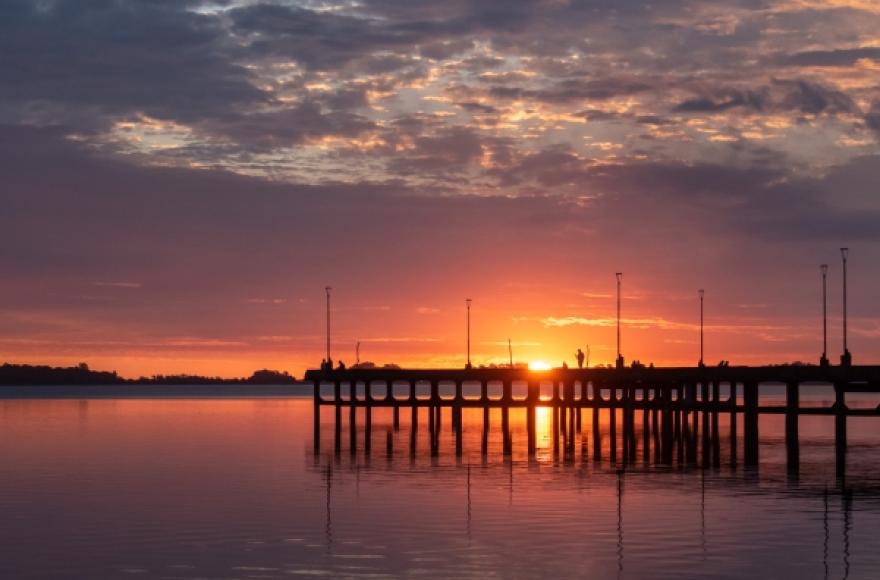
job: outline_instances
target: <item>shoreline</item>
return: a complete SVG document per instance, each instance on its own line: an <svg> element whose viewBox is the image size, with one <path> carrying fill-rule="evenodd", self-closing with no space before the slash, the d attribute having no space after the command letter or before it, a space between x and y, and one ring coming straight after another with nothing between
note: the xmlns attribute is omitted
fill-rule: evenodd
<svg viewBox="0 0 880 580"><path fill-rule="evenodd" d="M185 385L151 385L147 384L115 385L38 385L0 386L0 400L31 399L62 399L95 398L117 399L126 398L158 398L271 397L312 396L312 385L308 382L294 384L260 385L225 384Z"/></svg>

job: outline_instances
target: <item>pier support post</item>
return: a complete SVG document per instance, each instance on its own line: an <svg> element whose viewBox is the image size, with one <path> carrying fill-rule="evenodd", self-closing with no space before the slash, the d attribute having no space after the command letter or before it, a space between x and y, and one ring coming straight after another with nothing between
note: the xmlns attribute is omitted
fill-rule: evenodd
<svg viewBox="0 0 880 580"><path fill-rule="evenodd" d="M528 430L527 441L528 453L529 457L534 457L536 453L536 407L531 401L527 407L527 432Z"/></svg>
<svg viewBox="0 0 880 580"><path fill-rule="evenodd" d="M719 426L720 387L720 381L713 381L712 390L711 421L712 434L711 432L712 448L712 462L714 467L720 467L721 457L721 452Z"/></svg>
<svg viewBox="0 0 880 580"><path fill-rule="evenodd" d="M397 432L400 428L400 411L399 407L396 403L393 408L393 431Z"/></svg>
<svg viewBox="0 0 880 580"><path fill-rule="evenodd" d="M847 409L845 397L846 395L846 382L839 382L834 384L835 392L835 442L836 474L839 479L844 479L846 470L847 434Z"/></svg>
<svg viewBox="0 0 880 580"><path fill-rule="evenodd" d="M650 461L650 412L649 407L650 403L649 398L649 392L648 388L642 388L642 450L643 462L647 465Z"/></svg>
<svg viewBox="0 0 880 580"><path fill-rule="evenodd" d="M684 421L684 413L682 410L682 401L681 399L683 391L682 387L675 387L675 405L672 412L672 420L673 436L675 439L675 450L679 465L684 464L684 444L682 438L682 424Z"/></svg>
<svg viewBox="0 0 880 580"><path fill-rule="evenodd" d="M579 435L582 431L582 405L587 399L586 386L586 382L582 380L579 382L580 388L580 399L577 403L576 410L576 430Z"/></svg>
<svg viewBox="0 0 880 580"><path fill-rule="evenodd" d="M455 445L456 457L460 458L463 453L463 444L462 409L460 406L456 406L453 410L453 412L456 416L455 423Z"/></svg>
<svg viewBox="0 0 880 580"><path fill-rule="evenodd" d="M697 460L697 445L699 430L699 416L697 396L697 387L696 383L689 383L686 387L687 394L685 402L685 408L684 421L686 444L686 460L688 464L696 464Z"/></svg>
<svg viewBox="0 0 880 580"><path fill-rule="evenodd" d="M393 456L393 430L386 430L386 457L390 460Z"/></svg>
<svg viewBox="0 0 880 580"><path fill-rule="evenodd" d="M617 459L617 443L616 412L616 403L613 388L610 406L608 409L609 413L609 421L610 457L610 462L615 463Z"/></svg>
<svg viewBox="0 0 880 580"><path fill-rule="evenodd" d="M511 439L509 425L509 406L506 405L502 407L502 425L503 447L503 454L506 456L511 455L512 451Z"/></svg>
<svg viewBox="0 0 880 580"><path fill-rule="evenodd" d="M751 381L744 384L744 461L747 466L757 466L759 459L758 401L759 403L758 383Z"/></svg>
<svg viewBox="0 0 880 580"><path fill-rule="evenodd" d="M414 405L411 410L411 421L410 444L410 448L411 454L415 454L417 446L418 432L418 415L419 407Z"/></svg>
<svg viewBox="0 0 880 580"><path fill-rule="evenodd" d="M565 439L568 429L568 407L566 403L561 401L556 404L560 418L560 432Z"/></svg>
<svg viewBox="0 0 880 580"><path fill-rule="evenodd" d="M435 451L436 445L437 432L436 427L436 418L435 407L432 403L427 407L428 413L428 418L429 422L428 425L429 429L430 441L431 454L433 455Z"/></svg>
<svg viewBox="0 0 880 580"><path fill-rule="evenodd" d="M490 426L490 408L487 406L483 406L483 427L481 439L481 455L486 456L488 452L488 438Z"/></svg>
<svg viewBox="0 0 880 580"><path fill-rule="evenodd" d="M789 381L786 385L785 437L787 457L787 465L789 473L797 473L799 466L799 435L798 430L799 396L799 386L797 382L793 381Z"/></svg>
<svg viewBox="0 0 880 580"><path fill-rule="evenodd" d="M592 424L593 446L593 458L597 461L601 460L601 444L600 415L601 391L599 384L595 382L592 385Z"/></svg>
<svg viewBox="0 0 880 580"><path fill-rule="evenodd" d="M365 409L365 422L364 445L365 454L369 455L371 451L372 431L372 406L368 403Z"/></svg>
<svg viewBox="0 0 880 580"><path fill-rule="evenodd" d="M701 384L701 389L702 425L702 442L701 447L702 463L703 467L708 467L711 459L711 442L710 411L711 405L710 396L711 392L710 387L710 382L704 380Z"/></svg>
<svg viewBox="0 0 880 580"><path fill-rule="evenodd" d="M439 402L434 408L436 416L435 421L435 429L438 436L441 431L442 415L442 406Z"/></svg>
<svg viewBox="0 0 880 580"><path fill-rule="evenodd" d="M662 449L660 437L660 406L663 400L662 389L658 387L653 390L653 396L651 402L650 420L651 422L651 435L654 452L654 463L661 463L662 454L661 456Z"/></svg>
<svg viewBox="0 0 880 580"><path fill-rule="evenodd" d="M736 467L737 463L737 408L738 388L737 381L731 379L729 389L730 423L729 427L730 431L730 459L731 467Z"/></svg>
<svg viewBox="0 0 880 580"><path fill-rule="evenodd" d="M320 452L320 405L321 401L320 392L320 381L314 381L313 398L314 398L313 423L313 439L314 451L316 454Z"/></svg>
<svg viewBox="0 0 880 580"><path fill-rule="evenodd" d="M558 453L559 449L559 409L558 404L551 400L552 426L551 424L552 432L552 437L553 451L554 455Z"/></svg>
<svg viewBox="0 0 880 580"><path fill-rule="evenodd" d="M529 457L533 457L536 453L536 407L540 398L540 383L531 380L527 382L527 393L526 397L527 405L527 447Z"/></svg>
<svg viewBox="0 0 880 580"><path fill-rule="evenodd" d="M353 457L357 452L357 433L356 412L357 408L352 399L349 409L349 441L350 453ZM355 389L354 385L351 389Z"/></svg>
<svg viewBox="0 0 880 580"><path fill-rule="evenodd" d="M661 392L662 394L662 428L661 458L663 463L668 465L672 463L674 428L678 431L678 412L672 410L672 402L671 398L672 392L672 387L664 387Z"/></svg>
<svg viewBox="0 0 880 580"><path fill-rule="evenodd" d="M624 433L624 461L630 463L635 463L636 453L635 420L635 399L636 387L630 386L624 387L624 407L623 411Z"/></svg>
<svg viewBox="0 0 880 580"><path fill-rule="evenodd" d="M334 453L338 456L341 449L341 406L338 402L334 407Z"/></svg>

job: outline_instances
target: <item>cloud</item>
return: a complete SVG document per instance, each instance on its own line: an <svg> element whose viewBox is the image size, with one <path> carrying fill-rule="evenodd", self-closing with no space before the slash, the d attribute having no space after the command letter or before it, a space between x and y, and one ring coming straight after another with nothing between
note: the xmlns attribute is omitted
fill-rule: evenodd
<svg viewBox="0 0 880 580"><path fill-rule="evenodd" d="M723 91L712 97L705 96L683 101L673 108L674 112L697 113L704 112L709 113L722 112L738 108L749 109L760 112L794 111L809 114L855 112L858 108L849 96L836 89L798 78L797 80L774 80L771 85L744 91L735 90Z"/></svg>
<svg viewBox="0 0 880 580"><path fill-rule="evenodd" d="M880 47L858 47L860 48L825 50L803 51L788 56L783 60L787 64L797 66L847 67L852 65L861 59L880 59Z"/></svg>
<svg viewBox="0 0 880 580"><path fill-rule="evenodd" d="M0 10L0 86L4 86L0 120L24 119L42 123L51 122L81 123L91 127L106 126L111 119L136 113L186 122L225 115L231 109L253 106L268 102L270 97L255 85L256 76L249 70L229 57L234 49L218 19L189 10L187 3L168 3L101 0L84 4L74 1L33 2L28 0L8 0Z"/></svg>
<svg viewBox="0 0 880 580"><path fill-rule="evenodd" d="M508 286L552 279L569 288L602 289L595 278L621 270L649 292L642 306L722 280L729 304L765 304L776 313L776 291L729 275L742 270L808 289L813 280L800 278L827 249L849 244L868 255L880 245L876 141L880 136L880 87L875 80L880 15L865 2L672 0L650 4L634 0L434 2L371 0L355 3L230 2L101 0L6 1L0 10L0 144L3 213L0 220L4 280L0 302L16 314L5 332L56 342L62 328L73 344L97 344L102 337L126 335L131 344L159 344L167 335L236 341L242 336L288 336L291 327L304 330L294 353L320 347L322 285L337 283L340 342L371 334L380 323L384 337L409 337L414 318L423 333L453 341L439 330L447 316L426 316L425 304L442 304L452 274L517 313L555 293L556 286ZM248 307L248 297L268 304L279 296L309 297L264 308ZM678 320L680 312L645 312L632 320ZM362 305L392 303L395 314ZM93 296L96 280L112 300ZM574 311L559 309L560 325ZM790 308L813 308L795 300Z"/></svg>

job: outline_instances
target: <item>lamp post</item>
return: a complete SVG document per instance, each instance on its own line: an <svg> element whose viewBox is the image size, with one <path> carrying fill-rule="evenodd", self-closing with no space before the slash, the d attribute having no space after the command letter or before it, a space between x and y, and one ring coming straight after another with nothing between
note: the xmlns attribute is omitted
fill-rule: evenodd
<svg viewBox="0 0 880 580"><path fill-rule="evenodd" d="M828 366L829 362L827 356L827 280L828 264L821 264L820 269L822 277L822 307L823 329L823 349L820 361L820 366Z"/></svg>
<svg viewBox="0 0 880 580"><path fill-rule="evenodd" d="M850 366L851 362L851 354L848 350L847 337L847 268L848 248L844 247L840 249L842 261L843 271L842 275L843 279L843 353L841 356L841 366Z"/></svg>
<svg viewBox="0 0 880 580"><path fill-rule="evenodd" d="M621 352L621 289L622 275L621 271L616 273L617 289L617 351L616 368L623 368L624 362Z"/></svg>
<svg viewBox="0 0 880 580"><path fill-rule="evenodd" d="M471 369L472 367L470 352L470 315L472 299L468 298L466 299L467 319L467 358L466 369Z"/></svg>
<svg viewBox="0 0 880 580"><path fill-rule="evenodd" d="M705 366L704 363L704 297L705 291L702 289L698 290L700 302L700 351L699 366L701 367Z"/></svg>
<svg viewBox="0 0 880 580"><path fill-rule="evenodd" d="M509 337L508 341L509 359L509 368L513 368L512 347L511 339Z"/></svg>
<svg viewBox="0 0 880 580"><path fill-rule="evenodd" d="M330 312L331 286L325 286L326 300L326 357L328 368L332 368L332 362L330 356L331 351L330 326L331 321L330 316Z"/></svg>

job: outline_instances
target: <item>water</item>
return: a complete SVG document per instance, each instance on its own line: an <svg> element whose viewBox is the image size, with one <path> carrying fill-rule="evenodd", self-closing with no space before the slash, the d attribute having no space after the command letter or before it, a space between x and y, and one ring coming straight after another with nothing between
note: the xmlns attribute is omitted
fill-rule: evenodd
<svg viewBox="0 0 880 580"><path fill-rule="evenodd" d="M439 457L430 457L426 413L422 411L416 453L410 453L409 411L401 413L401 431L392 435L392 452L385 447L392 420L389 410L374 410L372 454L363 453L363 417L358 418L358 449L350 452L346 410L339 453L333 453L333 408L324 409L321 454L313 454L310 399L220 399L149 400L0 400L0 578L293 578L298 577L613 578L880 578L880 424L876 418L851 418L847 479L842 486L834 474L833 417L801 417L801 467L797 478L786 473L782 416L761 417L761 467L665 468L639 463L626 469L581 456L580 439L572 461L553 455L548 411L538 410L538 458L530 462L526 454L524 417L517 411L510 416L514 445L512 461L503 457L499 413L494 411L487 458L480 457L481 410L464 412L464 456L457 460L447 411L443 418ZM583 433L592 436L586 412Z"/></svg>

